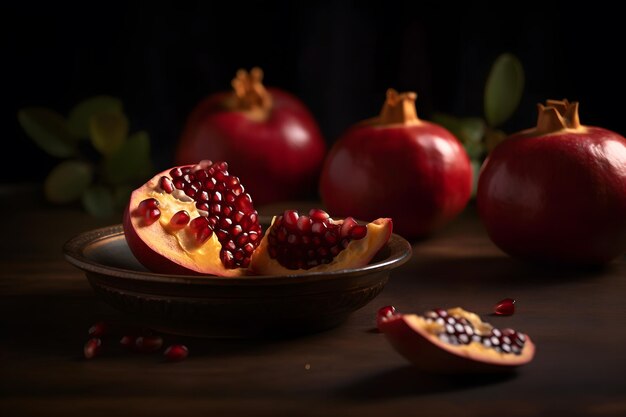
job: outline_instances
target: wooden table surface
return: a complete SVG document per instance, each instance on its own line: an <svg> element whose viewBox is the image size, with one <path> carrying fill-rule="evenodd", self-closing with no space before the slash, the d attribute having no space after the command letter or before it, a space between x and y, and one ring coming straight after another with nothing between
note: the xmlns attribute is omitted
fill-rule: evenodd
<svg viewBox="0 0 626 417"><path fill-rule="evenodd" d="M101 357L87 361L81 357L88 327L95 321L128 319L97 300L82 273L64 261L60 247L70 236L114 221L95 221L76 209L54 208L40 209L12 207L1 209L3 236L0 245L0 416L39 415L86 416L146 415L267 416L402 416L406 415L441 416L491 415L504 416L626 416L626 262L624 258L602 270L588 271L546 269L526 266L504 256L487 238L472 208L433 238L415 244L413 259L394 273L382 294L341 326L332 330L289 340L214 340L165 337L166 342L183 342L190 348L190 357L181 363L162 363L159 354L141 355L122 351L115 340L104 340L112 347ZM515 316L488 318L497 326L517 328L531 335L537 344L536 360L512 375L456 377L427 375L412 369L373 328L375 313L380 306L393 304L402 312L420 312L433 307L462 306L483 315L491 313L493 304L506 296L517 299Z"/></svg>

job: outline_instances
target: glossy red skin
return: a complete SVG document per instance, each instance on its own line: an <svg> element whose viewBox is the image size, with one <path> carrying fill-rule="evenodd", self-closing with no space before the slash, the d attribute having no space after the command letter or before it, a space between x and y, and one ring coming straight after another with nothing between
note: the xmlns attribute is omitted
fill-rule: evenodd
<svg viewBox="0 0 626 417"><path fill-rule="evenodd" d="M380 217L389 217L393 219L395 231L406 238L418 238L429 234L455 217L464 209L471 195L472 181L472 171L469 159L463 147L453 135L441 126L426 122L414 125L399 125L377 126L357 125L344 134L331 150L323 166L320 184L320 192L327 209L336 216L351 216L367 221Z"/></svg>
<svg viewBox="0 0 626 417"><path fill-rule="evenodd" d="M297 198L314 189L326 149L324 140L317 124L308 110L297 98L286 92L272 88L267 88L273 99L273 107L267 119L263 121L252 120L246 112L225 110L223 106L224 100L232 94L226 92L213 95L201 102L190 115L178 146L176 157L176 165L191 164L203 159L224 160L228 162L231 169L236 172L257 205Z"/></svg>
<svg viewBox="0 0 626 417"><path fill-rule="evenodd" d="M626 139L616 133L601 128L587 127L587 133L574 133L550 134L538 137L527 137L524 132L511 137L495 148L482 167L478 185L477 201L479 213L489 235L495 244L512 256L526 260L573 264L600 264L608 262L626 252Z"/></svg>

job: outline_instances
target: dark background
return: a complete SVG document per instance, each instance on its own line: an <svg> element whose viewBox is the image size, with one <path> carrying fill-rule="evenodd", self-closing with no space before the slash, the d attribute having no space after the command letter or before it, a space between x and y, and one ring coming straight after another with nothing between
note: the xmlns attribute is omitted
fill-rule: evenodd
<svg viewBox="0 0 626 417"><path fill-rule="evenodd" d="M466 116L481 116L483 87L491 63L502 52L512 52L520 58L526 71L526 89L520 109L505 127L508 132L532 126L536 117L535 103L550 98L567 98L581 101L581 121L626 133L621 100L625 93L623 55L625 37L619 12L594 2L579 10L570 3L528 4L421 2L323 2L312 4L301 2L192 2L163 5L107 2L45 3L23 1L2 5L2 106L3 146L0 182L40 181L58 161L44 154L23 133L15 118L19 108L34 105L50 107L65 114L81 99L102 93L121 97L131 121L131 131L145 129L152 135L154 159L161 168L167 166L187 114L203 96L227 88L237 68L259 65L266 71L266 83L294 92L310 107L330 145L349 124L378 113L387 87L418 92L418 114L427 119L435 110Z"/></svg>

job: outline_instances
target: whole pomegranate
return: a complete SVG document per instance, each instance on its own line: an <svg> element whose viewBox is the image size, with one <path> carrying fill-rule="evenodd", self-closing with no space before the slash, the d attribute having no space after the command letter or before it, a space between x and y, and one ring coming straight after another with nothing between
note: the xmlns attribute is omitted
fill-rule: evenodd
<svg viewBox="0 0 626 417"><path fill-rule="evenodd" d="M176 160L177 165L191 164L201 159L227 160L232 169L238 173L248 192L254 196L256 204L299 198L314 189L325 152L325 144L315 120L302 102L287 92L272 88L265 88L262 83L263 73L258 67L248 72L240 69L232 82L233 91L214 94L202 101L189 116L177 149Z"/></svg>
<svg viewBox="0 0 626 417"><path fill-rule="evenodd" d="M614 132L602 128L580 125L577 102L548 100L546 106L539 104L538 126L513 135L496 147L489 156L482 167L478 185L477 200L479 214L493 242L510 255L526 260L576 264L602 264L615 258L626 252L626 139Z"/></svg>
<svg viewBox="0 0 626 417"><path fill-rule="evenodd" d="M381 217L392 217L394 224L394 230L405 237L414 238L425 236L449 221L461 212L469 200L472 186L472 171L469 159L463 147L453 135L441 126L418 119L415 108L416 93L400 93L390 88L380 116L360 123L348 130L332 148L323 166L320 184L320 194L329 211L341 216L350 215L365 220L370 220Z"/></svg>

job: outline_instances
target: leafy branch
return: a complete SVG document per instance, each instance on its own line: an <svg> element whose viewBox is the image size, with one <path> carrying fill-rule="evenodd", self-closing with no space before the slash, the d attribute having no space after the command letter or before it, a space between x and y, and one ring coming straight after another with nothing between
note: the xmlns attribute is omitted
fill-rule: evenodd
<svg viewBox="0 0 626 417"><path fill-rule="evenodd" d="M19 110L18 121L29 137L43 150L53 157L64 159L48 175L44 183L44 192L48 201L59 204L73 203L80 200L86 211L95 216L106 217L120 211L127 202L131 191L153 171L153 166L150 156L150 137L144 130L129 135L129 122L123 111L122 102L116 98L104 95L90 98L81 102L72 109L67 118L53 110L41 107L30 107Z"/></svg>
<svg viewBox="0 0 626 417"><path fill-rule="evenodd" d="M442 113L437 113L432 117L433 121L444 126L454 134L463 144L472 162L475 183L478 178L478 172L483 160L494 147L507 137L506 133L498 128L503 124L513 115L519 104L523 94L525 79L523 68L518 58L508 52L499 56L493 63L484 88L484 117L460 117ZM477 187L474 183L474 192Z"/></svg>

